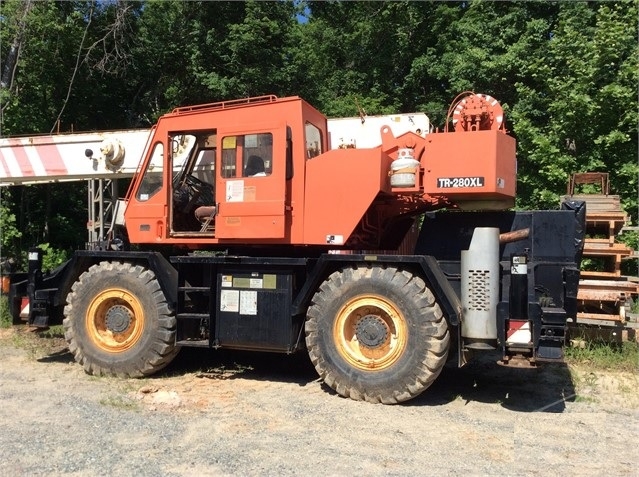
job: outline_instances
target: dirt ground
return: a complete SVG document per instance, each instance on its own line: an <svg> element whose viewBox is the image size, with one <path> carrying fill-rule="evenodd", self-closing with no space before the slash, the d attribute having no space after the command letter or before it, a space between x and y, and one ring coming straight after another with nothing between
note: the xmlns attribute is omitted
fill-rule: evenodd
<svg viewBox="0 0 639 477"><path fill-rule="evenodd" d="M581 475L639 475L639 379L636 374L604 372L554 365L531 369L504 367L484 359L461 369L447 368L427 392L403 405L387 406L357 402L339 397L321 383L307 357L185 349L163 373L144 380L91 377L84 373L59 337L37 337L23 330L0 330L0 475L122 475L165 476L236 475Z"/></svg>

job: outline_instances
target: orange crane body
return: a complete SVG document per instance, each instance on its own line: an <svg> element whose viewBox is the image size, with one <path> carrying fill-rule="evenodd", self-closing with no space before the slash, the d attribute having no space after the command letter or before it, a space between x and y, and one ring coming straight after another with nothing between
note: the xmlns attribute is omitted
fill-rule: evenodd
<svg viewBox="0 0 639 477"><path fill-rule="evenodd" d="M55 270L42 270L42 249L29 250L28 272L12 272L2 285L9 288L9 307L15 323L39 327L62 323L71 352L88 373L100 375L147 376L170 364L182 347L224 348L287 353L307 352L321 379L341 396L376 403L396 403L411 399L429 387L450 359L463 366L473 353L500 349L503 363L517 357L530 363L561 360L567 322L575 318L585 211L584 203L565 201L559 211L512 212L516 190L516 140L506 133L502 107L491 96L466 94L450 107L451 132L426 130L409 114L400 130L382 122L377 141L361 134L366 117L336 122L344 130L332 130L327 118L301 98L267 96L178 108L162 117L145 137L146 146L125 198L118 202L107 242L79 252ZM84 154L97 174L108 176L131 166L122 140L98 137L85 139L99 145L100 155L88 146ZM35 155L29 140L0 142L0 173L11 172L20 182L36 176L24 159ZM411 251L399 252L404 238L418 225L419 236Z"/></svg>
<svg viewBox="0 0 639 477"><path fill-rule="evenodd" d="M180 108L162 117L153 131L141 169L128 194L125 220L130 243L162 243L191 246L222 245L231 243L366 248L380 248L379 238L400 218L444 207L488 209L504 209L513 205L516 184L515 169L515 141L501 129L419 135L410 132L396 138L387 126L381 129L382 145L371 149L328 149L327 118L299 97L282 98L266 97L241 102L219 103L193 108ZM215 156L212 172L215 211L214 226L205 230L195 227L188 230L178 229L173 224L177 212L171 202L176 184L171 144L184 135L195 136L197 143L208 137L207 147ZM398 150L412 149L415 160L415 182L409 187L393 187L391 181L392 163L398 159ZM240 173L246 166L246 160L254 153L268 156L267 175L258 177L247 177ZM150 194L139 193L151 175L161 176L160 185ZM163 151L160 165L155 157L158 148ZM369 226L365 234L361 230L366 220ZM266 141L257 145L255 137ZM233 162L225 165L231 155Z"/></svg>

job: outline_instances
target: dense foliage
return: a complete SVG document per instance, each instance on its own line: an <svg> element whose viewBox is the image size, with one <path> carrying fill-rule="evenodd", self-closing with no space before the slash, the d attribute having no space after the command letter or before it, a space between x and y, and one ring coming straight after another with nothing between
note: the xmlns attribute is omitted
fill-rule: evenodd
<svg viewBox="0 0 639 477"><path fill-rule="evenodd" d="M464 90L487 93L499 99L507 112L508 127L518 140L519 185L518 208L555 208L572 172L609 171L613 189L636 224L637 216L638 84L637 1L583 2L515 1L414 2L410 1L359 2L333 1L216 2L200 1L64 1L6 0L0 4L1 111L0 132L3 136L54 131L111 129L149 126L163 113L176 106L266 94L302 96L329 116L421 111L429 115L433 123L442 126L449 103ZM64 250L79 246L85 239L86 193L81 187L16 187L2 193L0 206L3 254L41 242Z"/></svg>

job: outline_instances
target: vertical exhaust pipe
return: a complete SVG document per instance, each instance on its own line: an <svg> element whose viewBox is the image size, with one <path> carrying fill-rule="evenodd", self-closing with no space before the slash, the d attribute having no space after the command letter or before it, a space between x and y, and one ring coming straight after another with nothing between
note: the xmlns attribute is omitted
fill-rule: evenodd
<svg viewBox="0 0 639 477"><path fill-rule="evenodd" d="M481 350L496 349L497 336L496 309L499 298L500 263L499 258L500 233L498 228L479 227L474 230L469 249L461 252L461 270L462 332L463 343L465 348Z"/></svg>

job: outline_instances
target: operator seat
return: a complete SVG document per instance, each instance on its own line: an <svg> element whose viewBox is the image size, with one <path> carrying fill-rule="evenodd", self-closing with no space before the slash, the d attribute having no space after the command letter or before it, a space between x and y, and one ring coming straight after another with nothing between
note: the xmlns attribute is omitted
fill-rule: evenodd
<svg viewBox="0 0 639 477"><path fill-rule="evenodd" d="M202 232L206 231L213 220L216 214L216 206L203 205L195 209L194 213L196 218L202 225L200 231Z"/></svg>

